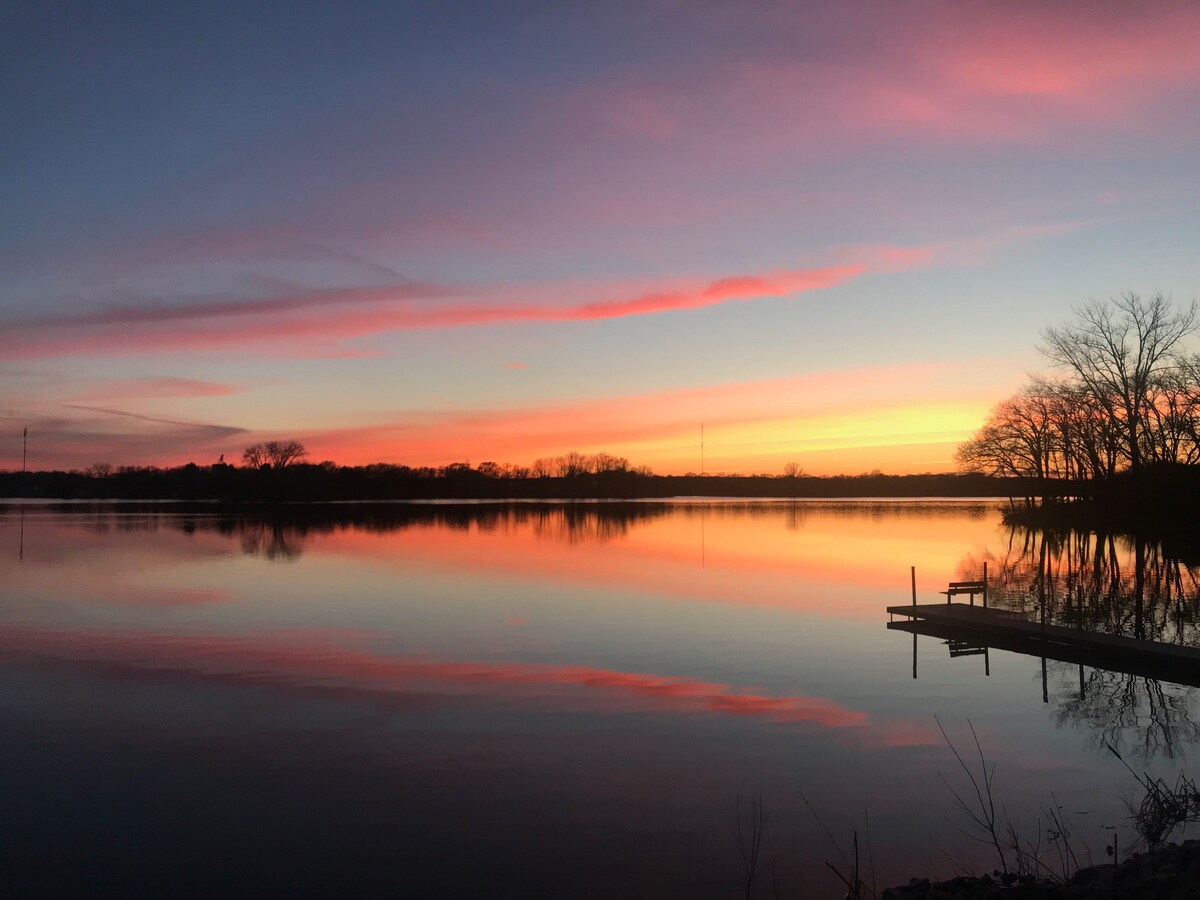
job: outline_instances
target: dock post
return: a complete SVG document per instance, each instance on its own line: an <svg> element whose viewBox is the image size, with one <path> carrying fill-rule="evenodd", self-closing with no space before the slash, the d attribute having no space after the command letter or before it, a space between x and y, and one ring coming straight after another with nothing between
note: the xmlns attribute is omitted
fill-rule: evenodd
<svg viewBox="0 0 1200 900"><path fill-rule="evenodd" d="M915 566L911 566L912 605L917 606L917 598L915 574Z"/></svg>
<svg viewBox="0 0 1200 900"><path fill-rule="evenodd" d="M988 565L986 561L983 562L983 578L982 605L985 610L988 606Z"/></svg>

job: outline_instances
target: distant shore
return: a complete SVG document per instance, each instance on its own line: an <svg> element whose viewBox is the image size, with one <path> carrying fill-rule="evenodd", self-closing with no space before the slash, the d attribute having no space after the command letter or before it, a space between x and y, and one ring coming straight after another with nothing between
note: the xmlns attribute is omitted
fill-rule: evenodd
<svg viewBox="0 0 1200 900"><path fill-rule="evenodd" d="M353 467L299 464L280 469L238 467L219 465L168 468L125 468L99 473L74 471L0 472L0 496L8 498L264 501L318 501L440 499L662 499L678 497L703 497L824 499L945 497L952 498L981 498L1041 496L1046 488L1027 479L1005 478L977 474L865 475L821 477L781 477L761 475L656 475L630 471L589 473L573 476L497 477L462 465L433 470L384 465Z"/></svg>

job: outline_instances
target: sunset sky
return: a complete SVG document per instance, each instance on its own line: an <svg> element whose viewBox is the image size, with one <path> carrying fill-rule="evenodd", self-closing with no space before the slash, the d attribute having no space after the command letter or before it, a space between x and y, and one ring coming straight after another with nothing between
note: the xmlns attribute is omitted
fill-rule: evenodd
<svg viewBox="0 0 1200 900"><path fill-rule="evenodd" d="M1200 6L1163 3L543 2L540 3L7 3L0 19L0 468L21 466L21 430L28 426L30 469L217 461L260 439L300 438L314 460L440 465L457 461L519 463L572 450L613 452L665 474L698 471L702 421L707 472L778 472L791 460L815 474L952 471L954 446L979 426L988 409L1042 365L1034 349L1040 329L1069 317L1071 306L1130 290L1193 299L1200 277Z"/></svg>

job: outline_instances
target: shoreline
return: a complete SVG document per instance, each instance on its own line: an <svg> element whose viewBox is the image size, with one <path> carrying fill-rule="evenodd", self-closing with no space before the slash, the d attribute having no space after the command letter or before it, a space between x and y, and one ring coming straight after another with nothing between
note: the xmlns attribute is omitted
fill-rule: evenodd
<svg viewBox="0 0 1200 900"><path fill-rule="evenodd" d="M1155 850L1134 854L1115 865L1107 863L1080 868L1065 882L1038 879L1022 880L1014 877L1009 881L991 875L958 877L938 882L916 877L906 885L887 888L880 894L881 900L999 900L1124 900L1173 900L1200 896L1200 839L1190 839L1175 843L1167 843Z"/></svg>

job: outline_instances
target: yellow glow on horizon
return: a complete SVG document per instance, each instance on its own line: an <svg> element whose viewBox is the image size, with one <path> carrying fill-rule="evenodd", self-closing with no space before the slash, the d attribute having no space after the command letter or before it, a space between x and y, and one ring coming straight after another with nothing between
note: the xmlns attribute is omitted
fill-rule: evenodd
<svg viewBox="0 0 1200 900"><path fill-rule="evenodd" d="M912 403L898 406L859 408L851 411L727 424L705 423L705 471L750 474L762 472L778 475L786 462L797 461L812 475L852 474L875 469L891 474L952 470L954 448L979 428L991 403L986 400L950 400ZM624 442L618 450L600 446L580 448L585 452L606 450L628 456L634 463L646 463L663 475L700 471L700 437L698 424L693 434ZM692 445L680 446L689 437Z"/></svg>

